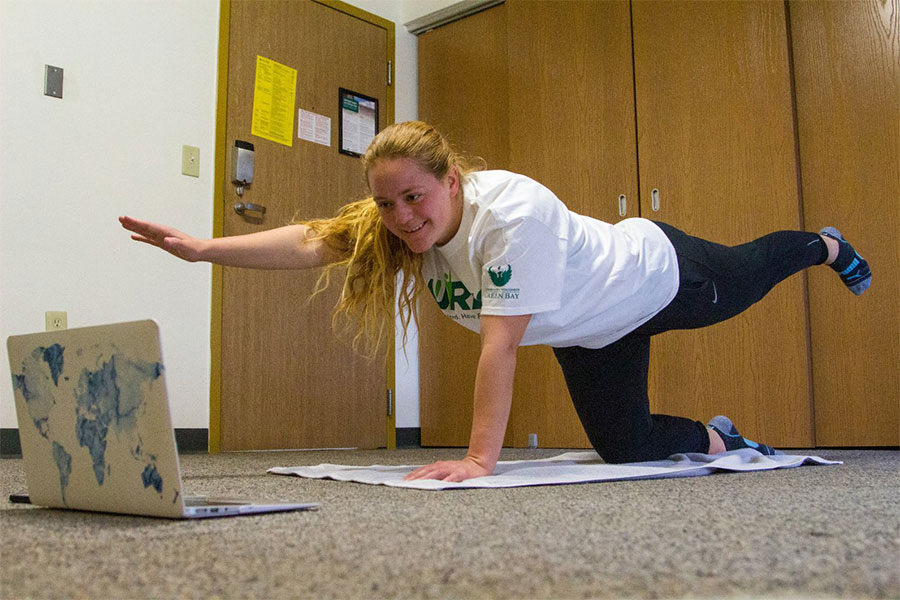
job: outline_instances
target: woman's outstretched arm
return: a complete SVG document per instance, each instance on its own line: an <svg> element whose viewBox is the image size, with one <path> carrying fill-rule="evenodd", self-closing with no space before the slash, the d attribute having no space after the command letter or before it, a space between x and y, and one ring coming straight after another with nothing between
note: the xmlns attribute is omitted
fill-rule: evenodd
<svg viewBox="0 0 900 600"><path fill-rule="evenodd" d="M304 225L291 225L251 234L209 239L196 238L171 227L123 216L119 218L121 225L132 234L132 239L158 247L177 257L190 262L205 261L227 266L262 269L303 269L321 266L340 259L341 255L322 240L314 240L310 228Z"/></svg>

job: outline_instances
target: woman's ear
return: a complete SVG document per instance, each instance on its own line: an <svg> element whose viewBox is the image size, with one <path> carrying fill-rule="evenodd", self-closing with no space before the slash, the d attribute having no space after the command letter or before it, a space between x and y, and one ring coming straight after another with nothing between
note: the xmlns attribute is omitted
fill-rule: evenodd
<svg viewBox="0 0 900 600"><path fill-rule="evenodd" d="M449 185L449 190L451 198L455 198L459 190L460 182L460 178L458 169L455 165L451 165L450 169L446 175L447 181Z"/></svg>

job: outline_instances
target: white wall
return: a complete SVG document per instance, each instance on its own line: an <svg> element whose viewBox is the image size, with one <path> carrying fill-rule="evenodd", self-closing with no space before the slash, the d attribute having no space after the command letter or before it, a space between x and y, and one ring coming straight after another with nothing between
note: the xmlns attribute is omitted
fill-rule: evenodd
<svg viewBox="0 0 900 600"><path fill-rule="evenodd" d="M143 318L155 318L161 325L175 427L208 427L209 370L210 266L181 263L130 241L117 222L117 215L127 214L174 223L198 235L211 235L218 22L218 0L0 0L0 257L0 336L43 330L45 310L67 310L69 327ZM8 367L4 351L0 397L0 426L7 428L16 424ZM44 64L64 68L64 98L43 96ZM181 176L182 143L200 147L200 178Z"/></svg>
<svg viewBox="0 0 900 600"><path fill-rule="evenodd" d="M209 339L211 267L186 264L130 241L115 219L122 213L174 224L195 235L212 235L213 170L219 1L211 0L0 0L0 340L10 335L43 330L45 310L67 310L69 327L152 317L160 323L175 428L206 428L209 420ZM352 4L396 23L396 120L416 119L416 40L401 24L453 4L455 0L351 0ZM397 426L418 427L418 367L414 336L409 343L409 362L398 355ZM64 68L64 99L43 96L44 64ZM200 178L180 174L182 144L200 147ZM0 385L0 428L16 428L11 385ZM9 376L5 353L0 371Z"/></svg>

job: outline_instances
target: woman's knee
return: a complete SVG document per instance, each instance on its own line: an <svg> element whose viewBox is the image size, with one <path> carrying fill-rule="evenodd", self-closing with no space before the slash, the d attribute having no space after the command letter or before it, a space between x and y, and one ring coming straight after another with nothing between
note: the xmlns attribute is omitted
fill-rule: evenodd
<svg viewBox="0 0 900 600"><path fill-rule="evenodd" d="M602 459L609 464L618 464L649 461L654 460L662 460L669 456L659 456L658 451L646 444L630 444L626 443L613 446L606 445L599 448L595 445L595 449Z"/></svg>
<svg viewBox="0 0 900 600"><path fill-rule="evenodd" d="M695 452L708 452L709 438L706 427L703 423L689 419L665 415L653 414L649 429L631 429L628 435L609 435L601 437L597 435L588 435L597 452L606 463L615 464L664 460L675 454Z"/></svg>

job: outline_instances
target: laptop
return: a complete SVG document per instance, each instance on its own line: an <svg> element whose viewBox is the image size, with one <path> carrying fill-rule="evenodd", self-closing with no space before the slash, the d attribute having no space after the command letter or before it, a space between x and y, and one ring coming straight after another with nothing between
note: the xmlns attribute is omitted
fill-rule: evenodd
<svg viewBox="0 0 900 600"><path fill-rule="evenodd" d="M318 508L317 503L267 502L188 496L184 490L167 395L158 326L153 320L138 321L11 336L7 344L29 503L47 507L181 519L220 517Z"/></svg>

